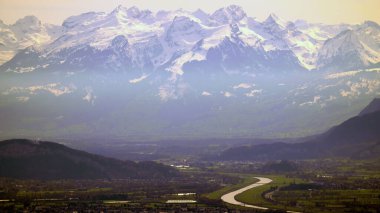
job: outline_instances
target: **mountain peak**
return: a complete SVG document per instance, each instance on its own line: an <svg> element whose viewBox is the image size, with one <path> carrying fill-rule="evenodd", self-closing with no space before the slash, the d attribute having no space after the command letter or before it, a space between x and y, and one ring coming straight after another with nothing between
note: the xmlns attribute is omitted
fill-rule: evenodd
<svg viewBox="0 0 380 213"><path fill-rule="evenodd" d="M110 13L115 12L127 11L127 8L122 5L119 5Z"/></svg>
<svg viewBox="0 0 380 213"><path fill-rule="evenodd" d="M365 21L362 25L362 26L367 27L371 27L380 29L380 25L377 23L373 21Z"/></svg>
<svg viewBox="0 0 380 213"><path fill-rule="evenodd" d="M33 16L25 16L25 17L16 21L12 26L14 29L20 33L26 34L31 33L39 32L41 31L43 26L41 22L37 17Z"/></svg>
<svg viewBox="0 0 380 213"><path fill-rule="evenodd" d="M226 9L231 12L235 12L242 13L246 14L245 13L242 7L237 5L232 4L232 5L227 6Z"/></svg>
<svg viewBox="0 0 380 213"><path fill-rule="evenodd" d="M319 68L327 70L333 70L337 67L342 70L354 70L370 66L370 65L379 63L380 59L376 50L376 42L374 45L367 37L362 35L361 29L360 27L356 29L350 29L343 31L336 36L332 38L325 41L318 54L317 65Z"/></svg>
<svg viewBox="0 0 380 213"><path fill-rule="evenodd" d="M196 31L200 29L200 27L199 23L198 23L189 17L185 16L176 16L173 20L168 30L168 34L181 31Z"/></svg>
<svg viewBox="0 0 380 213"><path fill-rule="evenodd" d="M200 9L197 10L192 13L193 16L201 20L204 20L208 18L208 14L202 10Z"/></svg>
<svg viewBox="0 0 380 213"><path fill-rule="evenodd" d="M288 23L277 16L276 14L272 13L268 16L268 17L263 23L268 32L273 34L273 33L277 34L277 33L281 32L287 28L287 25Z"/></svg>
<svg viewBox="0 0 380 213"><path fill-rule="evenodd" d="M61 25L67 28L72 28L83 25L86 25L91 22L95 21L98 17L103 15L105 13L101 12L89 12L74 16L71 16L64 20L63 24Z"/></svg>
<svg viewBox="0 0 380 213"><path fill-rule="evenodd" d="M138 18L142 18L152 15L152 12L149 10L141 10L136 7L132 7L127 10L127 13L129 17Z"/></svg>
<svg viewBox="0 0 380 213"><path fill-rule="evenodd" d="M197 9L197 10L192 13L195 14L206 14L206 15L208 14L201 9Z"/></svg>
<svg viewBox="0 0 380 213"><path fill-rule="evenodd" d="M294 24L298 27L306 27L310 24L305 20L301 19L298 19L294 21Z"/></svg>
<svg viewBox="0 0 380 213"><path fill-rule="evenodd" d="M270 13L266 20L272 21L276 21L279 20L279 17L274 13Z"/></svg>
<svg viewBox="0 0 380 213"><path fill-rule="evenodd" d="M148 10L141 10L137 7L135 6L128 8L125 7L121 5L120 5L114 9L111 13L113 15L119 18L125 19L126 18L132 18L137 19L144 18L152 14L152 12Z"/></svg>
<svg viewBox="0 0 380 213"><path fill-rule="evenodd" d="M24 18L18 19L14 25L19 26L21 25L26 26L32 26L41 25L41 22L36 16L30 15L26 16Z"/></svg>
<svg viewBox="0 0 380 213"><path fill-rule="evenodd" d="M275 24L280 26L281 27L285 28L287 26L287 22L283 20L275 14L273 13L271 13L264 22L264 23L269 24Z"/></svg>
<svg viewBox="0 0 380 213"><path fill-rule="evenodd" d="M216 11L211 15L211 19L212 19L220 23L226 24L229 23L233 22L237 22L241 20L245 17L247 16L245 12L242 8L242 7L235 5L231 5L223 8L221 8Z"/></svg>
<svg viewBox="0 0 380 213"><path fill-rule="evenodd" d="M134 6L132 7L127 9L127 12L128 16L132 17L136 17L140 16L140 9Z"/></svg>
<svg viewBox="0 0 380 213"><path fill-rule="evenodd" d="M122 5L118 5L110 14L111 15L118 15L116 16L121 15L126 15L128 11L128 9Z"/></svg>

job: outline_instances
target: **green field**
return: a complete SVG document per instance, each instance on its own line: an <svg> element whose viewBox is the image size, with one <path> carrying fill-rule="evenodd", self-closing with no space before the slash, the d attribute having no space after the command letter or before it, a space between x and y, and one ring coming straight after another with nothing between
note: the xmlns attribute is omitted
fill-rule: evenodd
<svg viewBox="0 0 380 213"><path fill-rule="evenodd" d="M302 190L294 190L290 191L279 191L274 195L274 199L283 205L290 206L296 206L304 212L377 212L380 205L380 190L312 190L308 191Z"/></svg>
<svg viewBox="0 0 380 213"><path fill-rule="evenodd" d="M96 193L111 192L112 190L112 188L88 188L90 189L80 190L74 189L66 190L38 191L18 191L17 193L17 197L28 197L43 198L52 196L57 195L73 194L77 194Z"/></svg>

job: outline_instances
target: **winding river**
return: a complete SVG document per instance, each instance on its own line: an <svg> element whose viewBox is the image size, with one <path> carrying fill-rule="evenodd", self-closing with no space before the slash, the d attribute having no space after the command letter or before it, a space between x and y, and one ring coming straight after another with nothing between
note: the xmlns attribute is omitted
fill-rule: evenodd
<svg viewBox="0 0 380 213"><path fill-rule="evenodd" d="M236 200L235 201L235 196L248 190L253 188L267 184L271 182L272 182L272 180L268 178L262 177L254 177L260 181L242 188L232 192L226 194L221 197L222 201L223 201L230 204L242 206L244 207L257 209L262 210L268 210L268 208L259 206L252 205L240 202ZM288 213L298 213L300 212L290 211L285 211Z"/></svg>
<svg viewBox="0 0 380 213"><path fill-rule="evenodd" d="M269 208L257 206L243 203L236 200L235 201L235 196L248 190L253 188L267 184L271 182L272 182L272 180L268 178L262 177L254 177L260 181L242 188L232 192L226 194L221 197L222 201L223 201L230 204L242 206L250 208L258 209L262 210L266 210Z"/></svg>

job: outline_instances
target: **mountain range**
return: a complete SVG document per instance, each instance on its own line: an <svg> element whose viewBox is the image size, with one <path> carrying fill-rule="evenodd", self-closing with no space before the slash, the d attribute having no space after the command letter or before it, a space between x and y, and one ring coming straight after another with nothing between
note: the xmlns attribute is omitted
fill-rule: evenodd
<svg viewBox="0 0 380 213"><path fill-rule="evenodd" d="M66 69L70 68L83 69L102 69L149 74L156 70L168 71L175 78L182 75L188 66L204 70L249 70L253 72L260 72L272 70L278 71L323 69L342 71L377 66L380 61L380 27L377 23L369 21L358 25L335 25L311 24L300 20L293 22L283 20L274 14L270 14L267 19L262 22L248 16L242 8L236 5L232 5L208 14L200 10L193 12L182 10L152 12L148 10L140 10L135 7L127 8L120 6L109 13L91 12L67 18L61 26L42 24L35 16L28 16L11 25L0 24L3 33L1 37L1 54L5 55L1 69L13 72L25 72L37 69ZM34 54L39 59L30 61L30 54ZM5 61L15 55L9 62ZM16 53L18 49L25 49Z"/></svg>
<svg viewBox="0 0 380 213"><path fill-rule="evenodd" d="M91 12L69 17L59 26L43 24L35 16L28 16L11 25L0 22L0 64L0 136L4 139L17 137L38 138L72 138L96 136L120 138L131 140L158 140L170 138L211 138L296 137L320 133L356 114L374 98L380 95L380 44L379 25L371 20L360 24L343 24L333 25L309 23L303 20L285 21L271 13L263 22L247 15L243 9L235 4L208 14L201 10L192 11L180 10L153 12L136 8L119 6L109 13Z"/></svg>

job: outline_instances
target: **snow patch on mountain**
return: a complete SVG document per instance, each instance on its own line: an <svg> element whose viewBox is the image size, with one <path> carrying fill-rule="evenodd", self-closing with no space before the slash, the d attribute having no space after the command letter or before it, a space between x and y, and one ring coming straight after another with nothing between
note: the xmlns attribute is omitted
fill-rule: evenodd
<svg viewBox="0 0 380 213"><path fill-rule="evenodd" d="M310 106L316 104L318 104L321 100L321 96L314 96L312 101L304 102L298 105L302 107L303 106Z"/></svg>
<svg viewBox="0 0 380 213"><path fill-rule="evenodd" d="M188 89L189 86L185 83L181 83L171 84L168 83L159 87L159 91L158 95L162 101L166 102L170 100L178 99L183 97Z"/></svg>
<svg viewBox="0 0 380 213"><path fill-rule="evenodd" d="M340 92L341 96L344 97L352 98L357 97L363 94L373 94L378 95L380 90L380 80L376 79L372 80L373 79L360 78L359 81L353 82L355 81L348 81L346 84L346 89L341 89Z"/></svg>
<svg viewBox="0 0 380 213"><path fill-rule="evenodd" d="M172 75L170 79L171 81L175 81L177 79L178 75L180 76L184 74L184 72L182 68L185 63L192 61L201 61L206 59L205 55L200 53L195 53L189 52L185 54L174 60L171 64L166 70L172 73Z"/></svg>
<svg viewBox="0 0 380 213"><path fill-rule="evenodd" d="M138 83L142 81L148 77L150 76L146 74L143 74L141 77L129 80L129 83L134 84Z"/></svg>
<svg viewBox="0 0 380 213"><path fill-rule="evenodd" d="M210 92L204 91L200 94L203 96L211 96L212 94Z"/></svg>
<svg viewBox="0 0 380 213"><path fill-rule="evenodd" d="M234 96L234 94L233 93L226 91L222 91L220 92L224 97L229 98Z"/></svg>
<svg viewBox="0 0 380 213"><path fill-rule="evenodd" d="M86 95L82 98L83 100L88 102L93 105L94 105L95 101L96 97L97 98L93 93L93 89L90 87L86 87L85 89Z"/></svg>
<svg viewBox="0 0 380 213"><path fill-rule="evenodd" d="M325 77L325 79L335 79L344 77L353 76L357 75L357 74L365 72L376 72L380 73L380 68L371 68L373 69L369 69L355 70L342 72L330 74Z"/></svg>
<svg viewBox="0 0 380 213"><path fill-rule="evenodd" d="M255 97L263 92L263 90L261 89L257 89L253 90L249 91L251 92L245 93L245 96L250 97Z"/></svg>
<svg viewBox="0 0 380 213"><path fill-rule="evenodd" d="M54 95L55 96L60 96L65 94L69 94L76 90L76 87L72 85L70 86L64 86L59 83L49 83L51 84L42 85L38 85L26 87L12 87L1 93L4 95L19 94L37 95L40 92L45 91L50 93Z"/></svg>
<svg viewBox="0 0 380 213"><path fill-rule="evenodd" d="M237 89L248 89L254 86L254 84L243 83L239 83L241 84L236 85L232 86L234 87L232 88L236 90Z"/></svg>

